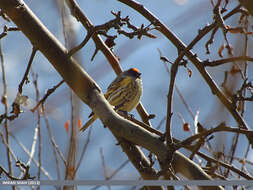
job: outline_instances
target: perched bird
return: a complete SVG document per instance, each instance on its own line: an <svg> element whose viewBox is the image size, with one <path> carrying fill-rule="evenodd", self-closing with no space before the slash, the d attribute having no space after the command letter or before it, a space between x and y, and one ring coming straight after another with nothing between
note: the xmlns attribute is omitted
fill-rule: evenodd
<svg viewBox="0 0 253 190"><path fill-rule="evenodd" d="M142 95L142 81L140 76L141 74L138 69L134 68L130 68L130 69L123 72L118 75L115 80L111 83L107 89L107 91L104 96L110 104L114 106L116 110L119 110L129 112L135 108L138 104ZM99 117L95 114L91 113L89 117L91 117L91 119L79 130L84 131Z"/></svg>

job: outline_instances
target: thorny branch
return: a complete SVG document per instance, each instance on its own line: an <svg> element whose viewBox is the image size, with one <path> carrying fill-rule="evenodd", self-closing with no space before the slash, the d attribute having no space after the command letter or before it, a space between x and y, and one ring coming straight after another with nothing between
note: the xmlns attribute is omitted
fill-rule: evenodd
<svg viewBox="0 0 253 190"><path fill-rule="evenodd" d="M135 36L139 39L141 39L143 35L151 38L155 38L157 37L152 34L148 32L153 29L155 28L150 28L150 25L146 27L144 27L143 23L139 28L130 23L130 19L128 15L127 17L121 18L121 12L119 11L116 13L112 11L111 10L111 14L115 16L115 18L103 24L95 26L89 26L86 37L85 38L81 43L81 44L74 48L69 51L69 55L71 56L85 46L86 44L92 36L94 33L99 34L104 36L108 39L112 40L113 42L114 43L106 44L110 48L111 48L115 45L114 40L118 37L116 36L112 36L107 34L107 33L110 29L114 29L116 30L118 34L122 34L131 39ZM133 31L134 32L128 32L122 29L123 26L125 26L129 29ZM97 46L96 49L92 57L92 61L98 51L98 50ZM114 45L109 45L112 44Z"/></svg>

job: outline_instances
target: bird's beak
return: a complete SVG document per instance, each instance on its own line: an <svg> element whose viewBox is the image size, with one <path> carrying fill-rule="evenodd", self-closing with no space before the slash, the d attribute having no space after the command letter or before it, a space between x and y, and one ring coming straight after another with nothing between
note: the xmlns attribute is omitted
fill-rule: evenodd
<svg viewBox="0 0 253 190"><path fill-rule="evenodd" d="M138 78L140 78L141 74L142 73L138 72L137 77Z"/></svg>

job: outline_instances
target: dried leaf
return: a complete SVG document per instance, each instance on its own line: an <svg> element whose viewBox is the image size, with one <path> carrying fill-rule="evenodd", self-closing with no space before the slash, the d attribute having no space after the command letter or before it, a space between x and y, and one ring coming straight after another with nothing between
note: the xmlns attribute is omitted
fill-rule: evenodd
<svg viewBox="0 0 253 190"><path fill-rule="evenodd" d="M82 126L82 122L80 117L78 120L78 128L80 129Z"/></svg>
<svg viewBox="0 0 253 190"><path fill-rule="evenodd" d="M68 133L69 129L70 122L71 121L67 120L64 125L65 127L66 132Z"/></svg>
<svg viewBox="0 0 253 190"><path fill-rule="evenodd" d="M223 57L223 54L222 54L225 47L224 44L222 44L218 51L218 55L221 57Z"/></svg>
<svg viewBox="0 0 253 190"><path fill-rule="evenodd" d="M27 106L28 102L27 103L28 99L28 96L20 94L21 93L17 93L17 95L15 99L15 103L19 105L22 105Z"/></svg>
<svg viewBox="0 0 253 190"><path fill-rule="evenodd" d="M190 127L189 123L184 123L183 126L183 130L188 132L189 130L190 132Z"/></svg>
<svg viewBox="0 0 253 190"><path fill-rule="evenodd" d="M187 67L188 76L191 77L192 75L192 70L188 68Z"/></svg>
<svg viewBox="0 0 253 190"><path fill-rule="evenodd" d="M247 35L253 35L253 32L246 32Z"/></svg>
<svg viewBox="0 0 253 190"><path fill-rule="evenodd" d="M228 54L232 56L233 54L233 50L232 52L233 49L230 44L228 44L224 47L227 49L228 53Z"/></svg>

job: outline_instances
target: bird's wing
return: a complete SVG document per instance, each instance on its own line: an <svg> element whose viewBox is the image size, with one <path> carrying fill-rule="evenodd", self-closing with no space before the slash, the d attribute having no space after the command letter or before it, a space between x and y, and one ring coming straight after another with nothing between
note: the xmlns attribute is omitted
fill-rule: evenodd
<svg viewBox="0 0 253 190"><path fill-rule="evenodd" d="M107 91L105 95L104 95L106 99L107 99L110 94L117 91L119 89L127 85L131 80L131 78L129 77L124 77L126 78L120 77L117 78L111 83L107 89Z"/></svg>
<svg viewBox="0 0 253 190"><path fill-rule="evenodd" d="M108 96L114 92L115 92L120 88L121 88L126 85L130 83L128 82L132 79L129 77L124 77L126 78L121 77L117 77L109 86L107 89L107 91L105 95L104 95L107 100ZM91 114L87 117L89 118L93 116L94 114L92 111Z"/></svg>

